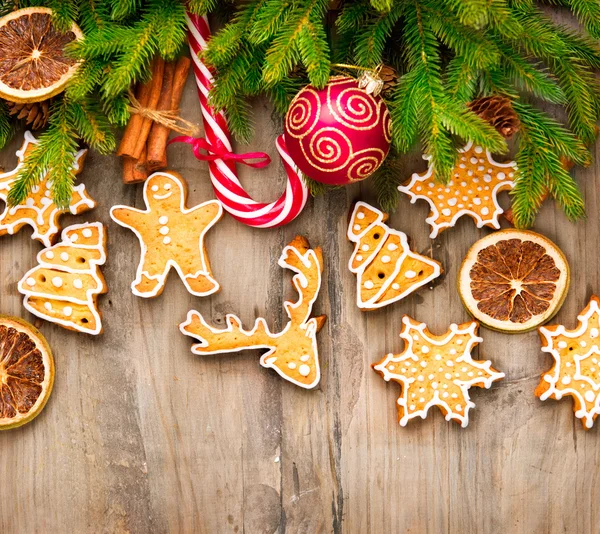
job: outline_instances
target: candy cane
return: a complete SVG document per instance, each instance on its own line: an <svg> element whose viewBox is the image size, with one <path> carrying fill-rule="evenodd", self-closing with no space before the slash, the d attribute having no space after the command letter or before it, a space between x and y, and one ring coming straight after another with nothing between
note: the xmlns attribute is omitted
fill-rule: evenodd
<svg viewBox="0 0 600 534"><path fill-rule="evenodd" d="M253 227L266 228L280 226L288 223L298 216L307 202L308 190L301 177L300 172L288 154L283 135L279 135L275 143L288 177L286 190L278 200L269 204L257 202L250 197L239 181L234 161L221 159L209 161L210 176L217 198L223 203L224 209L240 222ZM229 130L223 112L216 113L208 103L208 94L213 82L212 72L199 58L198 53L205 49L210 35L210 28L206 17L188 14L187 19L189 44L191 52L207 142L213 146L219 145L232 152Z"/></svg>

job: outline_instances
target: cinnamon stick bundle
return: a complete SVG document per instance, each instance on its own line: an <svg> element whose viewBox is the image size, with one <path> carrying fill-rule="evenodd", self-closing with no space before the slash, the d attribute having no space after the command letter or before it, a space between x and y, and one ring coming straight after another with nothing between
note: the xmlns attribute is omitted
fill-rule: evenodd
<svg viewBox="0 0 600 534"><path fill-rule="evenodd" d="M191 60L187 57L181 57L174 63L169 63L165 68L161 97L157 109L162 110L175 112L178 110L191 64ZM152 126L148 139L147 164L149 171L153 171L167 167L166 148L170 131L166 126L155 122Z"/></svg>

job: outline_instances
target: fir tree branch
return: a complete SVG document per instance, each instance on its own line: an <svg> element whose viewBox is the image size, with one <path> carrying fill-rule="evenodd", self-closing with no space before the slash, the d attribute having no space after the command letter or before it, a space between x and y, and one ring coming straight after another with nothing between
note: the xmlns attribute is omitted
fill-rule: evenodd
<svg viewBox="0 0 600 534"><path fill-rule="evenodd" d="M384 212L390 213L395 211L398 205L400 194L398 187L403 181L402 168L399 157L395 154L390 153L380 168L371 176L371 182L376 194L378 203Z"/></svg>
<svg viewBox="0 0 600 534"><path fill-rule="evenodd" d="M569 0L569 4L573 12L579 19L585 27L590 35L596 39L600 39L600 3L596 0Z"/></svg>
<svg viewBox="0 0 600 534"><path fill-rule="evenodd" d="M10 120L9 114L4 101L0 100L0 149L2 149L12 137L14 130L13 126Z"/></svg>
<svg viewBox="0 0 600 534"><path fill-rule="evenodd" d="M76 20L79 12L79 3L75 0L47 0L46 5L53 10L53 15L54 23L59 30L60 31L67 32Z"/></svg>

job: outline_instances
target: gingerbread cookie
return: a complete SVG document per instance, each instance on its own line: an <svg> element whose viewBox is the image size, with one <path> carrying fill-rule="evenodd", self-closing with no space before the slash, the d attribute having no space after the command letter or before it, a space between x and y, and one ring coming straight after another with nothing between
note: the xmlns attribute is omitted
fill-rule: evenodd
<svg viewBox="0 0 600 534"><path fill-rule="evenodd" d="M271 333L264 319L258 317L252 330L244 330L238 317L230 314L226 316L227 329L216 329L208 325L202 316L196 311L190 311L186 321L179 326L183 334L198 339L199 343L193 345L192 352L201 355L236 352L251 349L269 349L261 357L260 362L263 367L272 368L281 376L294 384L307 389L314 388L320 380L320 371L316 335L325 322L326 316L311 317L312 308L320 289L322 273L322 254L320 248L310 249L308 241L299 235L284 249L279 260L279 265L295 272L292 282L299 295L298 301L294 303L288 301L284 302L284 308L290 320L280 333Z"/></svg>
<svg viewBox="0 0 600 534"><path fill-rule="evenodd" d="M440 276L443 271L439 262L410 250L406 234L388 227L384 223L387 219L387 215L363 202L358 202L354 208L350 221L347 234L349 240L355 243L355 249L349 263L349 270L357 275L357 306L363 310L373 310L400 300Z"/></svg>
<svg viewBox="0 0 600 534"><path fill-rule="evenodd" d="M6 205L4 210L0 215L0 236L8 234L14 234L24 226L29 225L33 229L32 238L38 240L47 247L51 246L60 231L58 219L64 213L78 214L96 207L95 201L89 197L83 184L74 187L72 197L68 209L60 209L54 203L51 197L52 171L46 173L38 184L34 186L26 200L22 203L13 207ZM30 132L26 130L24 142L21 148L16 154L19 159L19 163L15 169L9 172L0 174L0 199L6 203L9 192L26 160L28 154L38 142ZM79 150L76 155L76 163L73 169L73 175L78 174L82 169L87 150Z"/></svg>
<svg viewBox="0 0 600 534"><path fill-rule="evenodd" d="M472 360L471 349L483 340L477 336L479 324L475 321L458 325L452 323L448 332L440 336L431 334L426 325L404 315L403 326L400 336L405 342L404 351L399 355L390 354L372 367L387 381L392 380L401 384L401 395L397 400L400 425L405 426L409 420L418 417L425 418L431 406L438 406L447 420L456 420L463 428L468 425L468 411L476 405L470 400L468 389L473 386L489 388L493 382L502 379L505 375L493 369L490 361L482 361Z"/></svg>
<svg viewBox="0 0 600 534"><path fill-rule="evenodd" d="M24 295L24 306L32 314L69 329L96 335L102 332L101 316L97 306L97 295L107 292L107 287L99 266L106 262L106 233L103 225L98 222L73 225L64 229L59 243L40 252L37 257L38 265L25 274L18 285L18 291Z"/></svg>
<svg viewBox="0 0 600 534"><path fill-rule="evenodd" d="M573 396L573 409L576 417L582 420L583 427L589 430L600 412L600 298L593 295L588 305L578 317L579 324L575 330L567 330L562 324L538 328L543 347L541 351L550 353L554 359L554 366L544 374L534 393L542 400L550 398L558 400L565 396Z"/></svg>
<svg viewBox="0 0 600 534"><path fill-rule="evenodd" d="M145 298L159 296L163 291L168 273L172 267L176 270L189 292L198 296L206 296L219 291L220 287L212 275L204 244L205 233L222 217L223 211L221 203L217 200L208 201L189 209L186 209L187 185L181 176L170 171L153 173L144 184L143 192L146 210L141 210L125 206L114 206L110 212L112 219L120 225L131 229L139 239L141 248L141 257L136 277L131 286L134 294Z"/></svg>
<svg viewBox="0 0 600 534"><path fill-rule="evenodd" d="M415 173L408 184L397 188L402 192L410 196L413 204L418 199L426 200L430 204L431 212L426 221L432 228L430 237L435 238L441 231L453 226L462 215L469 215L476 223L478 228L485 226L500 229L498 217L503 211L497 201L497 196L500 192L514 188L514 178L517 167L516 162L497 163L488 151L470 142L460 151L459 161L448 184L436 182L433 162L427 172L421 175Z"/></svg>

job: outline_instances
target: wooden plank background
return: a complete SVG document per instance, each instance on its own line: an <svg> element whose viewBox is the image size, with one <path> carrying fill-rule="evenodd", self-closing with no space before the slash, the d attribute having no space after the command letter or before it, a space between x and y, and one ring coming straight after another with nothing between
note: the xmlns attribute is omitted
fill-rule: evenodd
<svg viewBox="0 0 600 534"><path fill-rule="evenodd" d="M201 299L189 295L173 272L162 296L152 299L135 298L130 289L140 250L134 234L109 220L109 207L118 203L142 207L142 186L122 186L118 159L90 154L81 177L100 207L79 217L64 217L63 224L99 220L108 226L109 259L103 270L110 292L100 300L105 332L94 339L34 318L24 310L16 286L23 273L34 265L41 244L30 239L29 229L0 239L0 312L24 317L40 328L54 349L57 371L53 395L43 413L30 425L0 434L0 533L124 532L265 533L426 533L457 532L499 533L596 532L600 523L600 451L597 427L586 433L571 412L571 400L541 402L532 395L541 372L550 368L550 356L541 353L537 333L511 336L482 329L483 343L474 356L489 360L508 376L489 390L471 389L476 407L466 430L444 420L438 410L402 429L395 414L398 385L386 383L369 368L387 352L402 350L398 335L403 313L427 323L435 334L445 331L449 323L468 320L455 288L457 269L470 244L487 232L466 219L434 241L429 241L426 203L410 204L405 196L389 224L411 235L416 249L441 261L447 273L439 283L381 311L362 313L355 305L355 278L346 267L353 247L345 239L347 212L355 200L375 201L367 183L338 190L310 202L300 218L282 229L252 230L226 216L208 234L207 246L215 275L223 289L218 295ZM293 296L289 275L275 263L284 245L297 234L306 235L314 246L322 245L325 259L324 283L314 311L329 316L318 338L323 377L316 391L301 390L260 366L258 350L232 355L201 357L190 354L191 341L176 328L192 307L219 326L228 312L238 314L247 326L263 315L274 328L285 322L282 301ZM571 290L556 320L572 328L591 293L600 291L598 157L590 168L574 171L587 199L588 219L573 225L548 201L534 227L556 242L567 254L573 273ZM256 103L257 135L248 150L267 150L275 161L266 171L242 170L242 181L256 198L267 200L284 187L285 175L273 145L282 124L273 122L270 109L260 101ZM170 165L190 183L190 205L213 197L206 164L195 161L188 146L169 147ZM190 78L182 107L184 116L199 121L199 107ZM0 153L0 165L13 169L20 138ZM426 168L417 154L407 159L403 175Z"/></svg>

